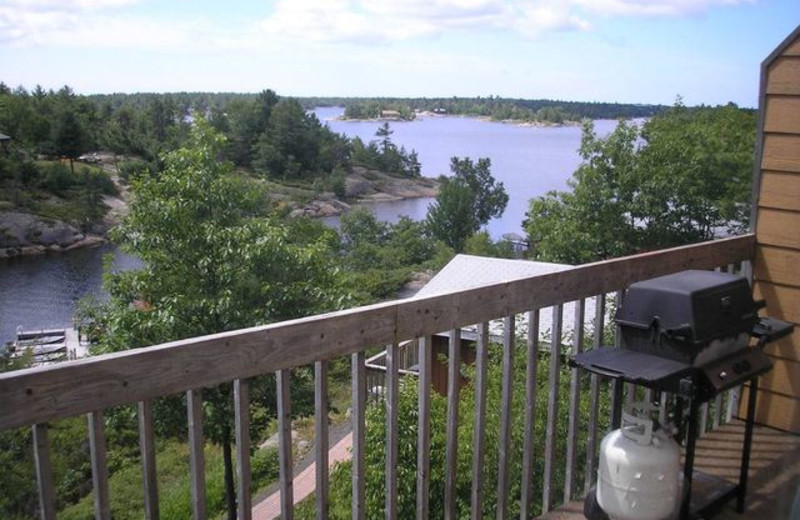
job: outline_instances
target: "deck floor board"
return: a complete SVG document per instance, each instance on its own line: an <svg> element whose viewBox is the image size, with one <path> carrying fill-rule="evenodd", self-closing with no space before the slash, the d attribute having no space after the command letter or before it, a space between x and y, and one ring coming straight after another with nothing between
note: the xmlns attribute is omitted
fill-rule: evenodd
<svg viewBox="0 0 800 520"><path fill-rule="evenodd" d="M734 501L729 502L714 518L724 520L740 520L744 518L757 518L768 519L789 518L795 495L800 493L800 436L756 425L751 456L746 515L736 514ZM744 429L744 422L735 420L716 431L707 434L698 440L695 461L695 469L734 481L738 478ZM582 502L576 500L541 517L540 520L584 520Z"/></svg>

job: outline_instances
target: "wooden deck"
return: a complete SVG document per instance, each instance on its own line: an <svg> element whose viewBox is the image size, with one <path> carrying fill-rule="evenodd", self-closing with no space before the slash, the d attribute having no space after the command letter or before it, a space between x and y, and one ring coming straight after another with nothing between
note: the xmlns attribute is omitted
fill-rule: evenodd
<svg viewBox="0 0 800 520"><path fill-rule="evenodd" d="M741 520L745 518L755 518L763 520L789 519L794 499L800 488L800 436L782 432L765 427L756 426L751 457L746 513L740 516L734 509L734 501L729 502L715 518L725 520ZM707 434L698 440L695 463L695 468L709 474L736 481L739 473L744 427L744 422L735 421ZM584 520L582 502L571 502L543 516L542 520Z"/></svg>

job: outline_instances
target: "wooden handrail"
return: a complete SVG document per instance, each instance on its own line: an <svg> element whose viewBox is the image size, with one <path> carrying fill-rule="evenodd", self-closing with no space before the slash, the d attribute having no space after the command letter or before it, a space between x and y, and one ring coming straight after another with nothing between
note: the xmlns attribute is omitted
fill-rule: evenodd
<svg viewBox="0 0 800 520"><path fill-rule="evenodd" d="M740 236L584 265L568 270L441 295L389 302L257 327L183 340L44 367L38 367L0 374L0 430L50 421L117 406L287 369L362 351L371 346L390 344L443 331L616 290L636 281L691 268L708 269L752 258L755 244L754 234Z"/></svg>

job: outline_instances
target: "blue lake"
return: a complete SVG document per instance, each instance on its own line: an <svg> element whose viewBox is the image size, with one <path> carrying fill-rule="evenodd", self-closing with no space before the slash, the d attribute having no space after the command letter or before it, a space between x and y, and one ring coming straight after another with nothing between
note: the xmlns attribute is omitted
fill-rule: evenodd
<svg viewBox="0 0 800 520"><path fill-rule="evenodd" d="M509 231L522 234L521 226L530 199L552 190L565 189L567 181L580 162L577 151L580 144L581 129L577 127L552 127L540 128L483 121L458 117L423 117L415 121L391 123L394 144L417 151L424 175L434 177L449 173L450 157L490 158L494 177L503 182L510 197L509 204L502 218L489 223L488 230L496 240ZM117 269L135 268L139 264L136 259L122 253L113 245L84 249L62 254L0 261L0 343L12 339L16 328L20 326L26 329L61 327L71 324L78 300L89 295L104 298L101 286L104 255L111 254ZM358 136L366 142L372 140L380 122L372 121L347 122L334 120L344 111L340 108L318 108L316 115L334 130L351 137ZM418 220L424 218L432 198L371 204L376 217L394 223L402 214ZM595 125L598 135L607 135L615 128L616 121L596 121Z"/></svg>
<svg viewBox="0 0 800 520"><path fill-rule="evenodd" d="M484 156L491 160L493 176L504 184L510 198L508 206L502 218L491 221L488 226L491 236L498 240L505 233L514 232L522 235L522 225L530 198L543 195L549 191L567 189L566 182L581 162L578 153L582 129L577 126L549 127L536 127L485 121L471 118L434 116L420 118L411 122L391 122L393 142L398 146L404 146L408 152L416 149L424 176L433 177L450 174L450 157L469 157L475 160ZM382 123L377 121L342 121L335 119L343 113L342 107L318 108L315 112L318 118L333 130L351 137L360 137L365 143L376 139L375 132ZM394 222L402 213L417 220L424 219L431 199L420 199L389 203L371 204L378 218ZM595 132L601 136L607 136L617 124L612 120L595 120Z"/></svg>

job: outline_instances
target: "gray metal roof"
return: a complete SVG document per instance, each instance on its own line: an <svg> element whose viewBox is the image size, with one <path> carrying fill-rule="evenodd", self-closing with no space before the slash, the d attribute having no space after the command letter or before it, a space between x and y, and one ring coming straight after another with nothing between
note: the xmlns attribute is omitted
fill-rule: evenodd
<svg viewBox="0 0 800 520"><path fill-rule="evenodd" d="M414 298L425 297L444 294L561 271L572 269L571 265L553 263L503 259L465 255L461 254L456 256L417 293ZM563 305L562 324L562 341L569 337L574 329L576 305L573 301ZM553 307L540 309L539 338L549 343L552 326ZM586 299L583 324L591 329L595 316L595 299ZM517 331L527 331L527 315L522 315L517 318ZM492 334L501 334L502 322L494 321L490 327Z"/></svg>
<svg viewBox="0 0 800 520"><path fill-rule="evenodd" d="M450 293L510 281L571 269L571 265L521 260L504 259L458 254L418 292L415 297L422 297Z"/></svg>
<svg viewBox="0 0 800 520"><path fill-rule="evenodd" d="M11 137L4 134L0 133L0 141L11 140Z"/></svg>

